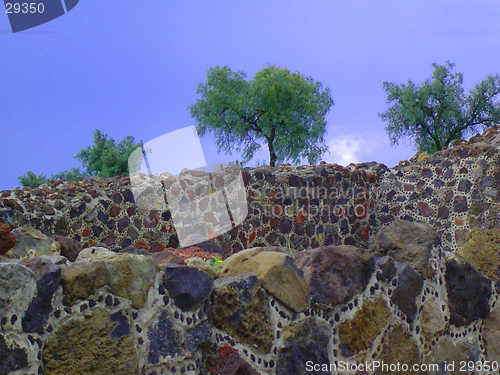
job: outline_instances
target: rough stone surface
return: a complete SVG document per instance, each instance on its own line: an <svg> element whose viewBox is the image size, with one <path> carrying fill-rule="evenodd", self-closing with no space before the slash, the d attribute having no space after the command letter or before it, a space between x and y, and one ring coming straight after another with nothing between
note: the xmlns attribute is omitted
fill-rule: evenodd
<svg viewBox="0 0 500 375"><path fill-rule="evenodd" d="M172 251L167 250L163 250L159 252L157 252L152 254L153 258L159 265L163 264L167 264L172 263L170 264L186 265L186 263L182 257L176 253Z"/></svg>
<svg viewBox="0 0 500 375"><path fill-rule="evenodd" d="M497 311L487 314L489 308L498 309L498 294L490 291L491 283L500 291L495 233L500 227L500 126L494 126L466 142L458 140L435 154L420 153L392 168L374 162L352 164L346 167L324 163L308 166L283 165L240 169L245 191L226 190L224 196L207 196L197 201L190 200L207 186L195 180L208 177L215 190L223 188L226 171L184 172L181 179L166 175L83 179L79 181L51 181L35 189L27 188L0 191L0 222L23 233L36 227L30 246L16 254L15 247L0 257L0 337L0 369L9 375L50 373L43 359L49 337L60 337L61 328L75 322L66 335L79 338L52 351L62 358L80 358L81 340L94 347L107 334L80 335L77 325L104 310L98 321L114 326L108 336L113 342L130 336L137 366L133 373L149 375L172 374L251 374L300 373L308 360L330 364L345 359L352 346L358 351L346 359L358 362L382 360L386 363L421 361L480 361L497 359ZM286 305L262 286L263 281L253 274L260 284L256 298L268 312L255 330L260 336L262 324L272 335L268 353L217 327L209 315L218 308L212 297L184 312L160 278L169 267L165 258L154 254L170 248L190 259L197 253L206 260L240 253L244 249L263 247L292 259L305 251L338 245L353 246L363 261L375 256L375 264L365 275L338 254L350 276L370 278L369 284L352 291L348 282L335 284L337 261L323 262L325 274L334 273L331 279L317 277L315 286L341 293L338 305L314 301L299 313ZM248 203L249 213L240 224L196 248L179 249L179 236L185 230L174 225L172 212L161 207L167 188L180 200L202 211L200 219L217 230L230 223L220 214L227 211L229 200ZM47 273L42 264L68 266L75 264L103 262L109 274L107 284L76 278L70 307L54 273L41 288L40 281ZM345 327L365 320L368 328L377 322L369 319L365 303L384 300L389 311L388 321L365 350L363 340L348 336L357 330ZM104 362L119 361L98 373L127 373L119 368L133 358L121 347L117 356L106 352ZM227 290L221 317L236 306L244 306L253 295ZM145 190L135 198L130 185L137 180L145 181ZM60 241L53 242L54 234L77 241L65 247ZM247 342L255 340L251 328L241 334ZM182 218L187 227L193 218L188 211ZM38 251L37 265L26 266ZM74 259L78 243L85 249ZM241 213L231 209L233 221ZM147 205L156 195L155 208ZM233 315L240 320L244 311ZM63 368L60 373L76 373ZM309 329L296 329L310 323ZM276 278L273 283L279 285L282 279ZM447 373L443 368L434 375ZM398 273L401 264L408 266ZM368 375L362 371L352 375Z"/></svg>
<svg viewBox="0 0 500 375"><path fill-rule="evenodd" d="M467 371L467 367L459 366L462 363L471 361L475 363L478 359L476 347L478 346L478 342L459 342L451 340L450 337L442 337L436 344L432 351L424 357L424 362L428 364L438 364L440 368L440 372L437 374L446 373L453 375L466 374L471 375L476 372ZM444 366L445 363L450 364L454 363L453 371L446 372Z"/></svg>
<svg viewBox="0 0 500 375"><path fill-rule="evenodd" d="M422 306L422 312L420 324L422 333L421 334L424 339L428 343L435 339L437 334L445 329L447 324L442 306L444 306L441 303L434 299L428 299Z"/></svg>
<svg viewBox="0 0 500 375"><path fill-rule="evenodd" d="M110 279L110 275L107 267L104 261L95 260L90 262L77 262L67 266L62 266L61 284L63 287L64 295L63 304L70 306L77 302L78 300L85 299L97 291L101 287L108 284Z"/></svg>
<svg viewBox="0 0 500 375"><path fill-rule="evenodd" d="M214 282L212 276L203 271L193 267L173 265L168 265L165 269L165 286L174 301L175 305L184 310L189 310L198 306L202 303L209 297L213 287Z"/></svg>
<svg viewBox="0 0 500 375"><path fill-rule="evenodd" d="M371 347L375 339L382 331L387 324L390 316L390 311L386 304L382 299L375 301L366 301L361 308L355 314L352 319L348 320L341 324L339 330L340 346L345 357L354 355L361 351L365 350Z"/></svg>
<svg viewBox="0 0 500 375"><path fill-rule="evenodd" d="M27 308L27 305L31 300L36 290L36 282L34 273L29 269L19 264L11 263L0 263L0 318L9 310L16 306L22 310Z"/></svg>
<svg viewBox="0 0 500 375"><path fill-rule="evenodd" d="M215 266L211 266L208 262L199 257L195 257L193 258L189 258L185 260L186 265L199 269L209 274L215 279L219 277L218 271L220 271L220 267ZM216 265L219 263L213 263Z"/></svg>
<svg viewBox="0 0 500 375"><path fill-rule="evenodd" d="M266 353L270 351L274 339L274 335L270 320L270 314L268 297L265 291L262 287L263 281L251 274L243 274L243 275L223 277L216 280L209 315L214 326L226 332L235 337L240 341L254 347L260 352Z"/></svg>
<svg viewBox="0 0 500 375"><path fill-rule="evenodd" d="M61 268L49 261L36 257L31 259L26 263L26 267L33 271L37 283L36 294L32 299L22 319L22 326L24 332L43 334L50 314L53 309L52 302L52 298L59 286L61 275Z"/></svg>
<svg viewBox="0 0 500 375"><path fill-rule="evenodd" d="M258 375L259 373L241 357L237 350L227 345L223 345L218 351L217 355L209 359L207 366L208 370L211 375Z"/></svg>
<svg viewBox="0 0 500 375"><path fill-rule="evenodd" d="M186 336L185 349L189 352L194 353L199 346L207 342L211 335L211 330L212 328L208 321L205 320L201 323L197 325L193 328L186 331Z"/></svg>
<svg viewBox="0 0 500 375"><path fill-rule="evenodd" d="M163 311L155 322L150 326L148 335L150 340L148 359L149 364L156 364L161 362L168 356L173 357L182 354L181 337L181 333L175 329L171 321L167 312Z"/></svg>
<svg viewBox="0 0 500 375"><path fill-rule="evenodd" d="M1 223L0 224L0 255L4 254L15 246L16 242L16 238L14 234L11 232L10 228L7 224Z"/></svg>
<svg viewBox="0 0 500 375"><path fill-rule="evenodd" d="M388 336L378 360L389 365L399 363L408 365L409 369L408 371L398 371L390 368L382 369L373 373L378 374L402 375L407 374L417 375L424 374L423 372L418 372L413 370L412 366L416 364L422 364L419 351L415 341L408 332L400 325L394 327Z"/></svg>
<svg viewBox="0 0 500 375"><path fill-rule="evenodd" d="M374 268L374 263L373 258L365 256L355 247L345 245L343 246L328 246L301 252L296 255L295 262L300 269L304 272L304 278L307 282L311 290L311 303L326 307L333 307L346 302L355 295L361 293L365 288L370 278Z"/></svg>
<svg viewBox="0 0 500 375"><path fill-rule="evenodd" d="M155 276L158 269L156 263L151 257L142 255L123 253L115 253L100 247L84 248L77 257L77 262L97 260L102 260L105 264L110 276L109 281L110 292L130 300L134 308L138 308L142 307L147 297L148 292L154 281Z"/></svg>
<svg viewBox="0 0 500 375"><path fill-rule="evenodd" d="M475 228L467 235L467 241L458 252L463 258L485 275L492 280L496 281L500 279L500 229L485 229Z"/></svg>
<svg viewBox="0 0 500 375"><path fill-rule="evenodd" d="M452 259L446 262L446 272L445 276L450 312L450 323L456 326L461 326L469 324L473 321L482 318L486 318L490 312L489 301L492 292L490 280L465 261Z"/></svg>
<svg viewBox="0 0 500 375"><path fill-rule="evenodd" d="M283 330L282 334L284 342L278 353L276 363L276 375L284 375L295 374L300 375L311 374L306 369L305 362L310 361L315 364L329 366L330 362L327 350L328 341L329 339L327 333L328 327L325 323L316 321L310 318L303 321L291 324ZM323 375L329 375L331 371L322 371L313 373Z"/></svg>
<svg viewBox="0 0 500 375"><path fill-rule="evenodd" d="M28 366L28 354L26 349L18 347L15 345L12 346L7 344L3 334L0 331L0 375L7 375L14 371L21 370Z"/></svg>
<svg viewBox="0 0 500 375"><path fill-rule="evenodd" d="M488 359L491 361L497 361L500 365L500 308L497 307L496 309L492 311L488 317L484 322L484 340L486 345L486 349L488 354Z"/></svg>
<svg viewBox="0 0 500 375"><path fill-rule="evenodd" d="M254 274L263 281L263 287L272 295L287 307L294 311L299 312L303 311L308 305L308 300L309 288L303 277L302 271L298 269L291 257L284 253L272 251L268 251L264 248L254 248L245 250L233 255L224 261L220 274L221 277L234 276L250 272Z"/></svg>
<svg viewBox="0 0 500 375"><path fill-rule="evenodd" d="M83 249L81 243L69 237L54 235L53 239L60 244L60 254L66 257L69 261L73 262L77 259L79 252Z"/></svg>
<svg viewBox="0 0 500 375"><path fill-rule="evenodd" d="M191 246L186 248L180 249L168 248L167 250L175 253L185 260L186 259L194 257L198 257L207 260L214 260L219 259L224 260L224 256L217 252L210 252L203 249L198 246ZM205 247L210 248L209 245ZM210 242L212 241L207 241Z"/></svg>
<svg viewBox="0 0 500 375"><path fill-rule="evenodd" d="M434 272L429 263L432 248L440 246L440 239L435 230L430 226L418 223L401 220L398 220L391 224L380 229L375 237L374 244L370 247L370 251L377 256L389 255L398 261L409 265L424 278L429 278L433 276Z"/></svg>
<svg viewBox="0 0 500 375"><path fill-rule="evenodd" d="M396 266L397 282L397 286L390 298L407 317L409 321L414 321L417 312L416 297L421 293L423 286L423 278L409 266L398 262Z"/></svg>
<svg viewBox="0 0 500 375"><path fill-rule="evenodd" d="M15 236L17 241L15 247L8 252L12 257L17 258L29 257L43 255L60 255L60 244L38 230L30 226L25 226L20 228L15 228L12 232Z"/></svg>
<svg viewBox="0 0 500 375"><path fill-rule="evenodd" d="M42 357L44 365L43 373L49 375L65 375L69 374L78 375L125 374L136 375L138 371L138 359L137 350L127 325L128 330L120 327L120 322L106 311L100 308L95 310L92 314L83 316L79 319L74 319L58 327L54 335L47 340L43 348Z"/></svg>

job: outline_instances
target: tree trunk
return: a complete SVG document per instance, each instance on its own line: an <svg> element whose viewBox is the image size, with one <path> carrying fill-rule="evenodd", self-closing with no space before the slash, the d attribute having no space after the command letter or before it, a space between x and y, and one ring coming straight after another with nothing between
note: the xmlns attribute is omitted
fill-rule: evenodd
<svg viewBox="0 0 500 375"><path fill-rule="evenodd" d="M276 161L277 158L275 153L272 149L272 147L269 147L270 159L270 166L275 167Z"/></svg>

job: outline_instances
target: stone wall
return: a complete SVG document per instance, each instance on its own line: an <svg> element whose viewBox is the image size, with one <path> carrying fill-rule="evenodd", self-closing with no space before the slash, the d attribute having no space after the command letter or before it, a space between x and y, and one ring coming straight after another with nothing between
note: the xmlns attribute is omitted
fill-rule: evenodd
<svg viewBox="0 0 500 375"><path fill-rule="evenodd" d="M200 246L226 259L219 278L202 261L176 259L173 250L179 246L170 212L157 209L143 211L135 203L128 178L95 179L72 182L55 181L35 189L17 189L1 192L0 220L4 223L0 245L6 252L0 264L0 374L277 374L336 373L333 366L382 363L455 365L454 373L471 373L475 371L460 371L461 361L500 361L500 310L497 306L500 271L500 235L499 216L500 163L498 127L433 155L419 154L391 169L373 162L344 167L335 165L261 167L242 171L250 212L244 223ZM399 371L388 368L366 373L445 373L443 369L436 371Z"/></svg>

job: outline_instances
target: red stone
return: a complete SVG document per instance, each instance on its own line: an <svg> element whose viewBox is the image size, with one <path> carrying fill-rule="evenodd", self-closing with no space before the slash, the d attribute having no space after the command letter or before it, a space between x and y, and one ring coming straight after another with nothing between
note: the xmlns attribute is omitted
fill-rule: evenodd
<svg viewBox="0 0 500 375"><path fill-rule="evenodd" d="M294 220L296 223L303 224L307 216L307 214L303 211L299 211Z"/></svg>
<svg viewBox="0 0 500 375"><path fill-rule="evenodd" d="M165 249L165 246L163 244L159 243L158 243L154 245L152 251L155 252L159 252Z"/></svg>
<svg viewBox="0 0 500 375"><path fill-rule="evenodd" d="M173 251L165 250L161 250L163 251L152 253L153 257L157 263L158 264L165 264L169 263L182 265L186 265L186 264L183 258L174 252Z"/></svg>
<svg viewBox="0 0 500 375"><path fill-rule="evenodd" d="M4 254L16 245L16 238L14 234L11 232L9 225L2 223L0 223L0 255Z"/></svg>
<svg viewBox="0 0 500 375"><path fill-rule="evenodd" d="M418 214L424 217L428 217L432 215L434 213L434 209L424 202L419 202L417 206Z"/></svg>
<svg viewBox="0 0 500 375"><path fill-rule="evenodd" d="M138 249L145 249L149 250L149 246L144 242L142 241L138 241L133 245Z"/></svg>
<svg viewBox="0 0 500 375"><path fill-rule="evenodd" d="M91 229L89 228L85 228L82 233L83 238L84 237L87 237L91 235L92 233Z"/></svg>
<svg viewBox="0 0 500 375"><path fill-rule="evenodd" d="M274 208L274 212L276 216L280 216L283 215L283 206L279 205L275 205Z"/></svg>
<svg viewBox="0 0 500 375"><path fill-rule="evenodd" d="M270 226L272 229L276 229L279 225L280 220L276 218L277 219L271 219L270 222Z"/></svg>
<svg viewBox="0 0 500 375"><path fill-rule="evenodd" d="M274 202L276 199L276 191L273 190L273 192L272 190L268 196L268 199L272 202Z"/></svg>
<svg viewBox="0 0 500 375"><path fill-rule="evenodd" d="M192 258L195 257L199 257L205 260L216 260L216 256L220 260L224 260L224 258L221 254L208 252L196 246L191 246L185 249L180 249L168 248L165 250L171 251L175 253L184 259Z"/></svg>
<svg viewBox="0 0 500 375"><path fill-rule="evenodd" d="M236 375L234 374L251 375L258 374L240 355L237 350L233 348L228 345L223 345L219 350L218 354L216 358L210 358L207 368L210 374L215 375Z"/></svg>
<svg viewBox="0 0 500 375"><path fill-rule="evenodd" d="M116 236L112 234L110 234L101 241L107 246L111 246L115 244L116 242Z"/></svg>
<svg viewBox="0 0 500 375"><path fill-rule="evenodd" d="M363 205L358 205L357 207L356 205L355 212L358 219L362 219L366 218L367 214L367 208Z"/></svg>
<svg viewBox="0 0 500 375"><path fill-rule="evenodd" d="M120 207L116 206L115 206L110 209L110 217L115 217L120 213L121 209Z"/></svg>
<svg viewBox="0 0 500 375"><path fill-rule="evenodd" d="M127 216L129 216L129 217L134 215L136 214L135 209L134 207L129 207L127 210Z"/></svg>
<svg viewBox="0 0 500 375"><path fill-rule="evenodd" d="M361 240L366 242L369 241L369 232L367 227L361 227L360 230L360 238Z"/></svg>
<svg viewBox="0 0 500 375"><path fill-rule="evenodd" d="M256 233L253 231L254 232L250 233L249 238L249 243L252 243L254 240L256 236Z"/></svg>

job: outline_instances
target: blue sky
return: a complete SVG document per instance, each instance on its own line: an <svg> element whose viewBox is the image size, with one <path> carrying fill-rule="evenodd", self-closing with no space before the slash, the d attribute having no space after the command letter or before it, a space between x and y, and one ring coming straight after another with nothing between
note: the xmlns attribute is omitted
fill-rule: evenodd
<svg viewBox="0 0 500 375"><path fill-rule="evenodd" d="M500 2L496 0L479 1L451 0L388 1L380 0L328 1L220 0L216 1L120 0L82 0L72 11L48 23L16 34L12 33L5 13L0 18L0 69L0 127L2 135L0 189L11 189L20 184L17 177L28 170L48 175L81 165L72 157L81 149L91 144L92 133L96 128L118 141L129 135L147 142L165 134L195 124L186 108L197 100L196 89L210 67L227 65L233 70L243 70L249 78L266 65L271 64L297 71L328 86L335 104L327 115L327 142L331 150L322 160L343 164L375 160L391 166L415 153L410 143L391 148L384 129L386 125L377 115L388 107L382 85L384 81L406 83L409 79L418 84L430 77L433 63L443 64L448 60L456 64L455 70L464 74L464 86L467 91L486 76L500 72ZM201 142L207 162L226 162L238 159L238 155L217 154L214 138L207 136ZM172 145L178 148L179 163L189 155L189 147ZM257 158L267 161L269 156L264 152Z"/></svg>

